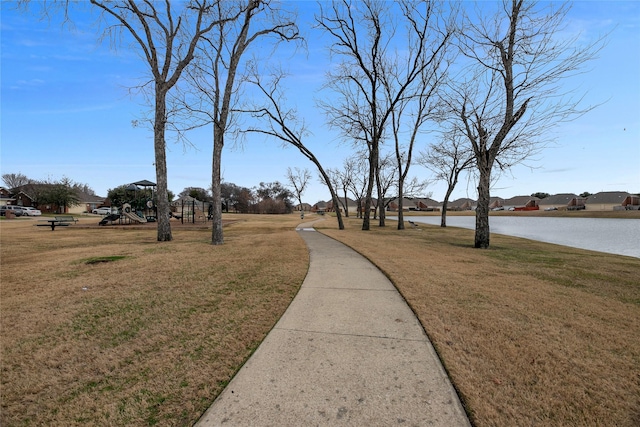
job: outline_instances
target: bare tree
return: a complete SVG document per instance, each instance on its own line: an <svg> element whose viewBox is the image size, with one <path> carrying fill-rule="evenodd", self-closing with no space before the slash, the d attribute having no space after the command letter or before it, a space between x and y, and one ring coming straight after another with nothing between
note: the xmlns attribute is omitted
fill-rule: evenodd
<svg viewBox="0 0 640 427"><path fill-rule="evenodd" d="M443 23L443 13L435 3L428 3L423 13L417 3L407 3L402 6L407 9L406 16L418 16L422 19L410 20L412 31L408 32L408 49L416 50L415 57L422 65L419 77L397 104L391 114L392 136L394 142L397 173L397 192L399 203L397 230L404 230L403 205L405 184L412 162L414 145L425 124L434 118L435 109L439 87L444 80L451 61L449 52L454 31L453 19L456 14L452 10ZM393 96L396 76L392 74L383 74L384 86L389 97Z"/></svg>
<svg viewBox="0 0 640 427"><path fill-rule="evenodd" d="M293 14L274 7L275 2L267 0L243 0L239 2L219 2L213 12L220 22L227 16L241 15L240 20L226 20L209 36L205 38L206 43L197 51L198 59L195 67L188 71L191 92L181 93L182 112L186 114L183 120L195 119L190 128L213 124L212 191L214 200L221 200L221 158L225 140L225 135L234 129L234 109L244 77L237 78L243 57L253 43L272 37L276 42L300 40L299 32ZM222 213L221 204L215 202L213 210L212 245L223 244Z"/></svg>
<svg viewBox="0 0 640 427"><path fill-rule="evenodd" d="M454 129L453 131L443 135L439 143L432 145L424 152L421 155L418 162L435 173L435 180L443 181L447 183L447 188L443 202L441 217L441 227L446 227L446 217L449 199L458 182L461 173L470 169L474 166L475 156L469 144L465 144L466 137Z"/></svg>
<svg viewBox="0 0 640 427"><path fill-rule="evenodd" d="M30 183L31 181L27 176L21 173L6 173L2 175L2 179L4 183L8 189L12 189L26 185Z"/></svg>
<svg viewBox="0 0 640 427"><path fill-rule="evenodd" d="M385 210L392 199L386 197L392 189L397 191L398 187L398 170L394 162L393 153L386 153L380 157L376 180L377 182L377 196L375 204L376 208L376 212L374 215L374 220L377 212L380 216L380 224L384 225L386 216Z"/></svg>
<svg viewBox="0 0 640 427"><path fill-rule="evenodd" d="M347 187L349 191L353 196L357 204L357 217L363 218L363 207L368 187L368 172L364 154L356 154L355 156L345 160L345 165L344 172L349 174L350 177L347 182Z"/></svg>
<svg viewBox="0 0 640 427"><path fill-rule="evenodd" d="M302 209L302 200L301 198L307 187L311 178L311 175L308 169L302 170L296 166L293 171L290 167L287 170L287 178L288 182L294 189L295 195L299 203L302 212L304 212Z"/></svg>
<svg viewBox="0 0 640 427"><path fill-rule="evenodd" d="M303 138L309 134L304 121L298 120L296 109L289 109L284 105L282 89L279 84L286 75L281 71L275 71L270 74L270 80L265 82L261 72L257 68L255 63L253 71L248 79L259 91L266 101L263 105L255 105L251 108L247 107L244 111L249 113L260 122L260 126L250 127L244 132L263 134L281 140L283 143L293 145L309 160L316 166L323 180L330 192L333 204L336 208L336 213L339 229L344 230L344 224L340 210L338 197L331 180L318 158L304 145Z"/></svg>
<svg viewBox="0 0 640 427"><path fill-rule="evenodd" d="M335 0L326 8L322 8L316 22L333 40L330 50L332 55L341 58L341 62L328 75L327 87L338 96L330 102L320 103L329 118L330 125L341 130L345 138L367 145L368 150L369 172L362 230L369 230L373 188L377 181L381 145L387 135L390 117L400 103L416 94L416 87L424 81L425 70L432 64L432 56L438 57L441 46L430 42L432 35L442 35L435 24L436 18L442 10L435 1L420 2L402 1L393 4L377 0L354 2L347 0ZM384 227L384 213L380 212L380 225ZM397 22L403 25L399 31Z"/></svg>
<svg viewBox="0 0 640 427"><path fill-rule="evenodd" d="M577 109L580 102L564 84L566 79L580 72L585 63L593 58L603 39L587 45L578 45L578 36L568 37L563 32L569 4L526 2L522 0L504 0L495 13L485 16L481 9L476 8L477 16L465 17L459 43L461 53L468 61L464 72L467 78L459 81L449 97L452 113L457 117L459 127L472 145L478 176L478 199L476 215L475 248L488 248L490 243L489 210L491 175L493 169L505 170L538 152L548 141L548 133L554 124L574 118L590 109Z"/></svg>
<svg viewBox="0 0 640 427"><path fill-rule="evenodd" d="M167 0L160 2L126 0L112 1L90 0L90 3L100 9L106 22L116 22L107 27L107 34L116 39L124 32L130 35L141 52L149 67L152 77L151 83L154 102L154 114L153 123L157 192L157 241L172 241L168 193L165 133L168 119L167 106L167 94L178 82L183 72L193 59L196 47L203 37L215 27L230 18L220 20L210 19L213 8L219 5L220 0L191 0L187 3L176 5Z"/></svg>
<svg viewBox="0 0 640 427"><path fill-rule="evenodd" d="M345 211L345 217L348 217L348 211L346 203L346 190L342 184L340 171L338 169L330 168L326 169L326 173L329 179L332 186L337 194L341 189L345 195L345 199L344 200L338 197L339 204L338 208L341 206ZM327 184L323 178L322 174L318 174L318 179L321 184L326 186Z"/></svg>
<svg viewBox="0 0 640 427"><path fill-rule="evenodd" d="M345 217L349 217L348 198L349 191L354 196L354 200L358 201L362 197L357 190L354 191L355 184L358 180L357 173L358 165L362 163L354 157L345 159L341 169L330 169L327 172L331 179L336 190L340 189L343 193L343 199L340 204L344 207ZM360 217L360 209L358 206L357 211L357 216Z"/></svg>

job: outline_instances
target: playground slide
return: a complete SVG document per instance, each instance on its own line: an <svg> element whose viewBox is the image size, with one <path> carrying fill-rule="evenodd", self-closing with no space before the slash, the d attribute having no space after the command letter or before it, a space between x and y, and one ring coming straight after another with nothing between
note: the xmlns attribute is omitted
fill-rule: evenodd
<svg viewBox="0 0 640 427"><path fill-rule="evenodd" d="M141 223L145 223L147 222L146 218L138 216L138 215L131 210L131 206L128 204L124 204L122 208L122 214L126 217L133 221L139 222Z"/></svg>
<svg viewBox="0 0 640 427"><path fill-rule="evenodd" d="M142 223L146 223L147 222L146 218L141 217L136 214L132 212L124 212L124 216L130 219L130 220Z"/></svg>
<svg viewBox="0 0 640 427"><path fill-rule="evenodd" d="M105 226L108 222L112 222L117 220L121 217L120 216L119 214L111 214L102 218L102 219L99 223L99 225Z"/></svg>

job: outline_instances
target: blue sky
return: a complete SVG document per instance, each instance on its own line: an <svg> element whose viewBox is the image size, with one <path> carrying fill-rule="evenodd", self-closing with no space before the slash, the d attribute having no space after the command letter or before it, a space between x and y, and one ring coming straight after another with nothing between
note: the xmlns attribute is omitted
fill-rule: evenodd
<svg viewBox="0 0 640 427"><path fill-rule="evenodd" d="M135 52L121 47L114 50L106 43L99 43L93 17L88 13L74 15L74 28L62 27L58 18L43 21L34 16L14 11L11 2L2 2L1 29L1 66L0 173L22 173L33 179L59 179L64 176L92 187L98 195L105 196L109 188L144 179L155 181L152 133L148 128L133 127L131 123L149 109L141 98L129 95L128 88L137 85L145 75L145 65ZM570 13L569 29L581 30L587 40L610 31L607 45L588 67L588 72L569 82L585 94L584 104L603 104L581 118L556 127L556 142L525 165L517 166L493 185L492 195L508 197L541 191L553 194L563 192L640 191L640 1L578 1ZM290 72L288 102L299 109L313 134L306 140L308 145L326 167L339 167L353 149L328 130L321 112L314 107L314 100L326 96L320 91L325 70L329 63L323 39L313 32L309 23L316 3L300 2L300 25L308 39L308 52L284 56ZM249 139L241 146L228 142L222 157L224 180L248 187L277 180L284 182L287 167L308 168L315 177L302 199L310 203L328 199L328 191L318 182L313 165L293 148L285 148L277 141L257 137ZM211 181L211 128L190 133L191 148L168 141L168 188L176 194L189 186L208 188ZM451 197L475 197L475 182L464 179ZM435 200L443 200L445 188L442 184L434 183L427 189ZM412 166L412 174L422 179L431 179L431 172L419 166Z"/></svg>

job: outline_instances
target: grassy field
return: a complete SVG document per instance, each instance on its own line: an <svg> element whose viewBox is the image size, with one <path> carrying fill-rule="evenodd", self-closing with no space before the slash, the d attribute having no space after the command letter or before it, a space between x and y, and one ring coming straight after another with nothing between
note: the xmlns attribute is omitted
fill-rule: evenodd
<svg viewBox="0 0 640 427"><path fill-rule="evenodd" d="M52 231L29 220L0 220L1 298L1 397L0 426L47 425L66 426L79 425L166 425L187 426L196 421L277 321L301 285L308 267L308 252L294 230L298 217L228 216L233 223L225 226L226 245L210 246L210 229L174 226L174 242L157 243L154 227L83 227L97 224L98 218L84 219L78 224Z"/></svg>
<svg viewBox="0 0 640 427"><path fill-rule="evenodd" d="M597 253L493 234L491 250L472 249L473 230L422 225L418 228L397 231L393 221L385 228L374 227L368 232L359 231L361 221L347 220L347 232L336 231L332 220L317 224L322 232L345 243L372 260L395 284L417 315L441 357L475 426L640 426L640 259Z"/></svg>
<svg viewBox="0 0 640 427"><path fill-rule="evenodd" d="M28 220L0 220L1 299L1 398L0 425L191 425L206 409L279 318L299 288L308 268L308 252L295 230L299 216L228 215L224 246L210 246L210 230L200 226L174 226L174 242L157 243L153 226L95 228L95 217L53 232ZM473 230L424 226L399 232L391 220L387 228L360 232L360 220L346 220L347 230L338 231L333 218L317 224L320 231L342 241L367 256L389 276L413 308L438 351L476 426L637 426L640 419L640 260L495 235L490 250L472 250Z"/></svg>

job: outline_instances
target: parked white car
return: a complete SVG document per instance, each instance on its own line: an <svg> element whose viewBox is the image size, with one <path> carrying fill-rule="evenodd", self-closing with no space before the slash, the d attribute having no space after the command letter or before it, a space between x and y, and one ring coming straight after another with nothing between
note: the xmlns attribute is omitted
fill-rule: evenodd
<svg viewBox="0 0 640 427"><path fill-rule="evenodd" d="M101 208L93 209L92 212L93 214L106 215L111 214L111 208L109 207L99 207Z"/></svg>
<svg viewBox="0 0 640 427"><path fill-rule="evenodd" d="M23 215L30 216L41 216L41 211L32 207L22 207Z"/></svg>

